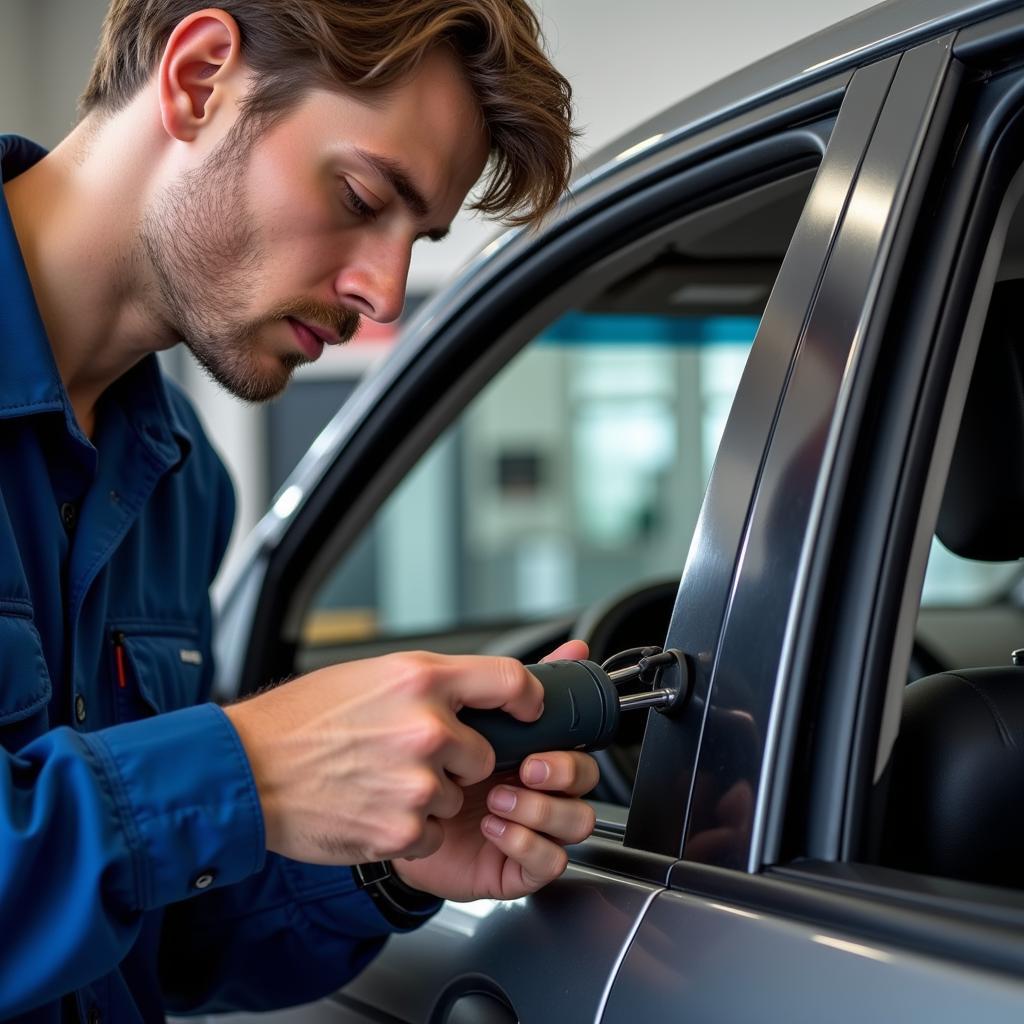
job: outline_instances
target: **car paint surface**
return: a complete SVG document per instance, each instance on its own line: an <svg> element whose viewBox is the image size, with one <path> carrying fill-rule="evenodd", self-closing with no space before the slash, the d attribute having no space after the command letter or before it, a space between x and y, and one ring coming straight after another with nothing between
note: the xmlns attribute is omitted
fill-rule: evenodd
<svg viewBox="0 0 1024 1024"><path fill-rule="evenodd" d="M865 1021L929 1021L938 1024L958 1024L965 1020L993 1022L1020 1021L1024 984L1019 980L910 952L883 941L753 909L677 892L666 892L654 899L612 989L602 1021L606 1024L682 1019L709 1024L750 1020L782 1024L860 1024Z"/></svg>
<svg viewBox="0 0 1024 1024"><path fill-rule="evenodd" d="M486 901L463 905L447 903L439 915L415 933L390 942L376 962L373 974L351 982L344 990L345 1004L362 1003L405 1020L422 1019L426 1008L440 1020L468 993L481 990L501 993L521 1019L582 1024L599 1018L608 985L648 904L660 890L656 885L628 879L609 881L607 875L589 868L573 865L560 880L529 899L508 902ZM453 975L452 964L458 962L459 970Z"/></svg>

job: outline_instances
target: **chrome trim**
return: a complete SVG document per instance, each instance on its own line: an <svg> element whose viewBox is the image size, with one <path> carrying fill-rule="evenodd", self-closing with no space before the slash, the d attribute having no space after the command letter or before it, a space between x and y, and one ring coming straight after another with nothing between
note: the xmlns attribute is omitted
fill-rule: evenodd
<svg viewBox="0 0 1024 1024"><path fill-rule="evenodd" d="M643 922L649 909L656 898L666 890L662 889L657 889L650 893L641 908L632 926L623 943L621 951L616 958L610 971L598 1005L597 1012L594 1019L594 1024L601 1024L611 992L622 965Z"/></svg>

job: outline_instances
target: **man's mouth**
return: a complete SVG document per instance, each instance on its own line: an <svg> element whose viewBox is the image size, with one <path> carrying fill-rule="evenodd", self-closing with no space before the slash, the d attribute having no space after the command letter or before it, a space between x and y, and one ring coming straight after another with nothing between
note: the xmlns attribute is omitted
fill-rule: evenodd
<svg viewBox="0 0 1024 1024"><path fill-rule="evenodd" d="M322 328L315 330L304 322L291 317L285 317L291 328L304 355L311 361L315 361L322 353L324 347L330 337L329 332Z"/></svg>
<svg viewBox="0 0 1024 1024"><path fill-rule="evenodd" d="M338 344L341 340L337 333L331 329L320 325L316 323L303 320L295 320L300 324L326 344Z"/></svg>

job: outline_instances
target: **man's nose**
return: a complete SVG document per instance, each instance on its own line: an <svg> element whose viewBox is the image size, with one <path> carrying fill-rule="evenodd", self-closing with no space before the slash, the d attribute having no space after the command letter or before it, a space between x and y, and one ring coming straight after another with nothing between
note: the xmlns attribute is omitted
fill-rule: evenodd
<svg viewBox="0 0 1024 1024"><path fill-rule="evenodd" d="M384 242L360 253L358 258L347 262L338 272L335 283L335 291L341 303L380 323L389 323L400 318L404 305L411 252L409 245L396 242Z"/></svg>

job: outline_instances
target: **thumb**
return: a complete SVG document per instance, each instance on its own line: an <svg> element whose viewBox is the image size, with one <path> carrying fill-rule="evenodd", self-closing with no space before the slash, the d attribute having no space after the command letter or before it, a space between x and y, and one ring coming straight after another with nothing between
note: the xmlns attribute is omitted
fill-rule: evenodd
<svg viewBox="0 0 1024 1024"><path fill-rule="evenodd" d="M560 660L584 660L588 658L589 654L589 649L587 644L581 640L569 640L561 645L553 652L542 659L542 663Z"/></svg>

